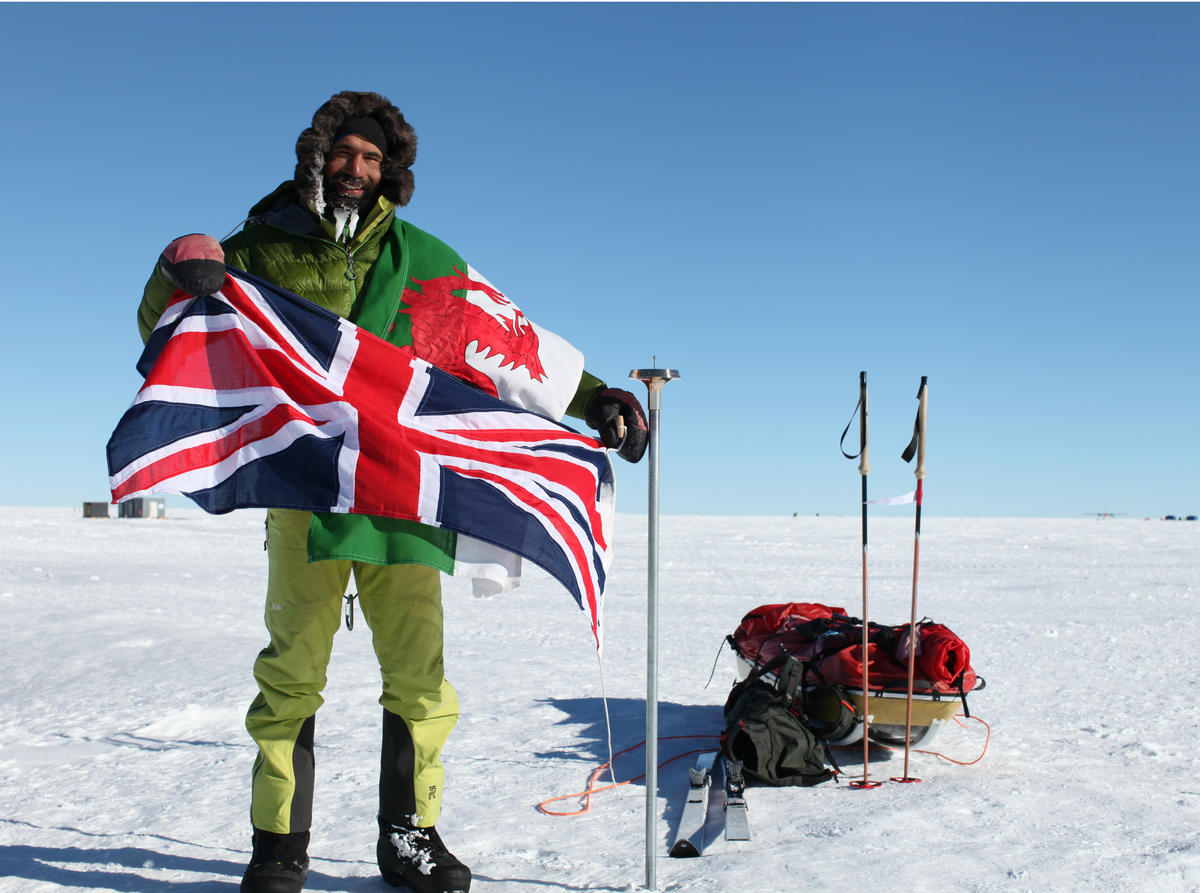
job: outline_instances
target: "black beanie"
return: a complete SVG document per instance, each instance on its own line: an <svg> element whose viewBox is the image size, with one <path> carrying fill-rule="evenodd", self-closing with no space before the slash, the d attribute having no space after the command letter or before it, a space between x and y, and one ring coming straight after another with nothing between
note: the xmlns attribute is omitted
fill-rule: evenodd
<svg viewBox="0 0 1200 893"><path fill-rule="evenodd" d="M380 124L373 117L357 117L343 123L335 135L334 145L345 136L353 134L361 137L376 146L382 155L387 156L388 152L388 141Z"/></svg>

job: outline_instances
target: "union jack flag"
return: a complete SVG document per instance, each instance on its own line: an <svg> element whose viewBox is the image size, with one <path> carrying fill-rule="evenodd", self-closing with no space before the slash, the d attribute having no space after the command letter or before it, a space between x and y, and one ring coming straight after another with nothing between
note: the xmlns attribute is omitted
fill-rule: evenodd
<svg viewBox="0 0 1200 893"><path fill-rule="evenodd" d="M598 442L546 417L504 403L300 297L231 267L221 292L207 297L175 293L137 364L146 381L107 444L110 484L114 503L153 492L186 496L210 513L221 514L238 508L270 507L403 518L454 531L528 558L560 581L588 615L599 645L600 605L609 559L614 480L606 449Z"/></svg>

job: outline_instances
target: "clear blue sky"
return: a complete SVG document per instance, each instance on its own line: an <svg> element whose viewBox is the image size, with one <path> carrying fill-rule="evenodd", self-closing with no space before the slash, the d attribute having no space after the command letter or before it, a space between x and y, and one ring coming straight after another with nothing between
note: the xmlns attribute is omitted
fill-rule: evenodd
<svg viewBox="0 0 1200 893"><path fill-rule="evenodd" d="M927 514L1064 517L1105 510L1141 515L1199 512L1197 302L1200 274L1200 7L1194 4L938 5L268 4L0 5L7 211L0 219L5 380L2 505L69 504L107 497L104 443L138 387L135 308L158 253L172 237L197 230L222 238L259 198L292 174L295 138L324 100L341 89L375 90L397 102L419 134L415 195L403 216L447 241L536 320L583 349L589 369L615 385L654 356L685 376L664 393L663 511L675 514L855 514L859 479L836 445L856 399L858 371L869 371L874 496L911 490L912 472L898 457L910 434L920 375L930 376ZM645 510L645 471L619 463L620 509Z"/></svg>

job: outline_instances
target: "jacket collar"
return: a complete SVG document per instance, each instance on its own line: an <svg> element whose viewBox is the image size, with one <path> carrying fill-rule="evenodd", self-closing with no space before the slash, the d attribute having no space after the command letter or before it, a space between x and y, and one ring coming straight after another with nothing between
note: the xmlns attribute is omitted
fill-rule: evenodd
<svg viewBox="0 0 1200 893"><path fill-rule="evenodd" d="M381 223L385 221L389 224L397 206L380 195L364 217L358 220L356 231L349 241L350 247L355 247L370 239ZM317 217L315 210L309 204L306 208L311 219L316 218L326 238L339 243L343 240L337 231L335 222L324 216Z"/></svg>
<svg viewBox="0 0 1200 893"><path fill-rule="evenodd" d="M294 181L286 181L252 207L250 213L251 218L295 234L338 242L333 221L318 215L311 205L302 199L295 187ZM353 250L377 235L380 229L391 225L397 205L380 195L364 217L359 222L356 231L348 246Z"/></svg>

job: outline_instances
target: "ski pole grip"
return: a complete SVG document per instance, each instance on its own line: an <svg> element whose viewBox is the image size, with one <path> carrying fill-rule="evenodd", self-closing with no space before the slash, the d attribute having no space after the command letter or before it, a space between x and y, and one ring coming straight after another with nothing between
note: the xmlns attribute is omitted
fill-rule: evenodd
<svg viewBox="0 0 1200 893"><path fill-rule="evenodd" d="M925 463L926 428L928 393L926 377L922 377L922 381L918 415L919 419L918 429L919 429L916 476L917 480L921 480L926 476Z"/></svg>
<svg viewBox="0 0 1200 893"><path fill-rule="evenodd" d="M865 371L860 373L860 402L861 406L860 423L860 460L858 468L860 475L866 476L870 470L868 459L867 385Z"/></svg>

